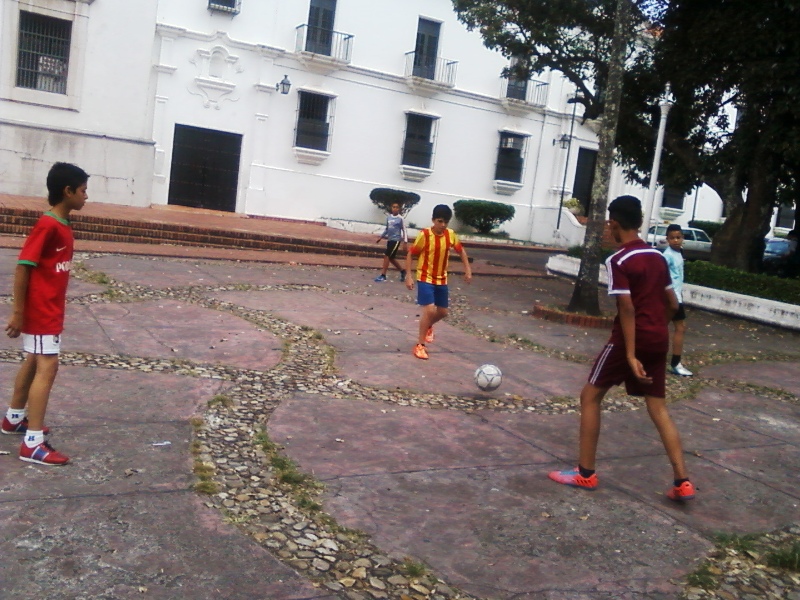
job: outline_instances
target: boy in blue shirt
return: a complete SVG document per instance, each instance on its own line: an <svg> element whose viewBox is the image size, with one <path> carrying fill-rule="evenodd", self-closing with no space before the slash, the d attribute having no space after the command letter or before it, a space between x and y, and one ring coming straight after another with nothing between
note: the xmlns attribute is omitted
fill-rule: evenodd
<svg viewBox="0 0 800 600"><path fill-rule="evenodd" d="M667 262L674 290L679 303L679 307L673 318L674 332L672 346L672 356L669 371L673 374L686 377L694 375L681 364L681 356L683 348L683 342L686 329L686 317L682 295L682 290L684 279L684 259L682 253L682 247L684 238L681 226L676 224L672 224L667 227L667 241L669 245L664 251L664 256Z"/></svg>
<svg viewBox="0 0 800 600"><path fill-rule="evenodd" d="M387 239L387 246L383 260L382 271L380 275L374 279L375 282L384 282L388 279L386 276L390 262L400 271L400 281L405 282L406 272L401 266L395 257L402 242L403 245L403 251L407 253L407 232L403 218L400 214L401 206L398 202L391 205L391 214L387 215L387 220L385 229L376 242L377 243L383 239Z"/></svg>

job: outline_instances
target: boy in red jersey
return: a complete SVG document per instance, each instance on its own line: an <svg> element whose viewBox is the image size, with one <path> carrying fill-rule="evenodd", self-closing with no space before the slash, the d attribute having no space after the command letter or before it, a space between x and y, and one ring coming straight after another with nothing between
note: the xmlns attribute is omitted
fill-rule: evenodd
<svg viewBox="0 0 800 600"><path fill-rule="evenodd" d="M13 312L6 327L6 334L13 339L22 335L23 349L27 354L16 377L12 400L0 430L5 434L24 434L19 454L20 460L46 465L64 465L69 461L68 457L56 451L45 438L49 430L43 425L51 389L57 373L61 334L63 330L66 295L73 253L73 236L68 218L72 210L81 210L87 199L87 174L77 166L66 163L55 163L47 175L48 201L53 208L42 216L31 231L20 253L15 274Z"/></svg>
<svg viewBox="0 0 800 600"><path fill-rule="evenodd" d="M465 268L464 278L467 283L471 282L472 275L467 253L454 231L447 227L452 217L452 211L448 205L436 205L433 210L431 227L420 232L406 258L406 286L411 291L414 286L414 279L412 275L412 256L418 256L416 276L418 281L418 303L422 308L419 324L419 334L418 341L412 352L416 358L429 359L426 344L434 341L433 325L447 316L449 303L449 293L447 283L447 269L450 250L457 252L460 256Z"/></svg>
<svg viewBox="0 0 800 600"><path fill-rule="evenodd" d="M631 196L620 196L609 204L609 226L614 239L623 245L607 261L609 294L616 297L618 314L615 319L610 340L597 358L581 394L580 446L578 468L548 473L549 478L561 484L593 490L599 485L594 467L601 420L601 403L609 388L625 382L627 394L645 397L648 412L658 431L673 468L674 482L667 495L671 500L682 501L694 498L695 490L687 476L679 434L667 410L665 399L666 357L669 345L668 324L678 307L667 264L662 254L639 238L638 230L642 222L641 202Z"/></svg>

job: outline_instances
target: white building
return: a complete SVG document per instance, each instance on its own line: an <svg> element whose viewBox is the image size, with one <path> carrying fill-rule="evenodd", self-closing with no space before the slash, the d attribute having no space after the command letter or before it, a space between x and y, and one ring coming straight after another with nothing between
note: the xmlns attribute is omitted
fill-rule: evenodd
<svg viewBox="0 0 800 600"><path fill-rule="evenodd" d="M508 60L484 47L480 36L457 21L450 0L139 0L134 2L99 0L2 0L0 67L0 192L40 195L46 171L56 159L77 162L91 173L93 200L142 206L176 204L249 214L308 219L328 218L375 222L382 218L367 196L375 186L416 191L423 198L408 219L424 226L434 205L471 197L514 205L517 216L502 228L515 238L565 245L580 243L584 230L567 210L557 217L560 198L588 197L597 145L595 133L580 124L580 108L572 130L572 87L555 73L527 83L501 79ZM644 199L645 190L626 185L617 171L610 194L633 193ZM285 95L275 88L282 80L292 85Z"/></svg>

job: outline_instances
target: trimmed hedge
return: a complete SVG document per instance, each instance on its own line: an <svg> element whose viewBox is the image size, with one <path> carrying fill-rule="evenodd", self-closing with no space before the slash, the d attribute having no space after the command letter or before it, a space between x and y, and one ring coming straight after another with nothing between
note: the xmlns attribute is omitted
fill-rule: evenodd
<svg viewBox="0 0 800 600"><path fill-rule="evenodd" d="M693 228L700 229L706 232L710 238L714 239L713 238L723 225L723 223L708 221L697 220L693 220L689 222L688 226Z"/></svg>
<svg viewBox="0 0 800 600"><path fill-rule="evenodd" d="M465 200L456 201L453 206L455 215L461 222L476 229L479 233L487 234L493 229L502 223L511 219L515 213L515 209L513 206L497 202L478 200Z"/></svg>
<svg viewBox="0 0 800 600"><path fill-rule="evenodd" d="M685 282L692 284L796 305L800 305L800 280L779 278L774 276L755 274L712 264L704 261L685 262Z"/></svg>
<svg viewBox="0 0 800 600"><path fill-rule="evenodd" d="M411 209L420 202L420 195L413 192L388 188L374 188L370 193L370 198L375 206L388 213L391 212L391 205L394 203L399 203L401 207L401 215L407 215Z"/></svg>

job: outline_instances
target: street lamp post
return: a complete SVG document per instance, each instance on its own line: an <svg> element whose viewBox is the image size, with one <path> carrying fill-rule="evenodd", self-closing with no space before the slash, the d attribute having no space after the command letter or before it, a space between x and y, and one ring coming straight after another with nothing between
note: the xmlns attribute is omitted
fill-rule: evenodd
<svg viewBox="0 0 800 600"><path fill-rule="evenodd" d="M654 211L654 209L657 185L666 126L667 117L670 110L674 104L674 99L671 93L669 84L667 84L664 92L659 101L659 107L661 113L655 151L654 160L649 184L647 204L648 208L646 218L643 223L643 233L646 241Z"/></svg>

